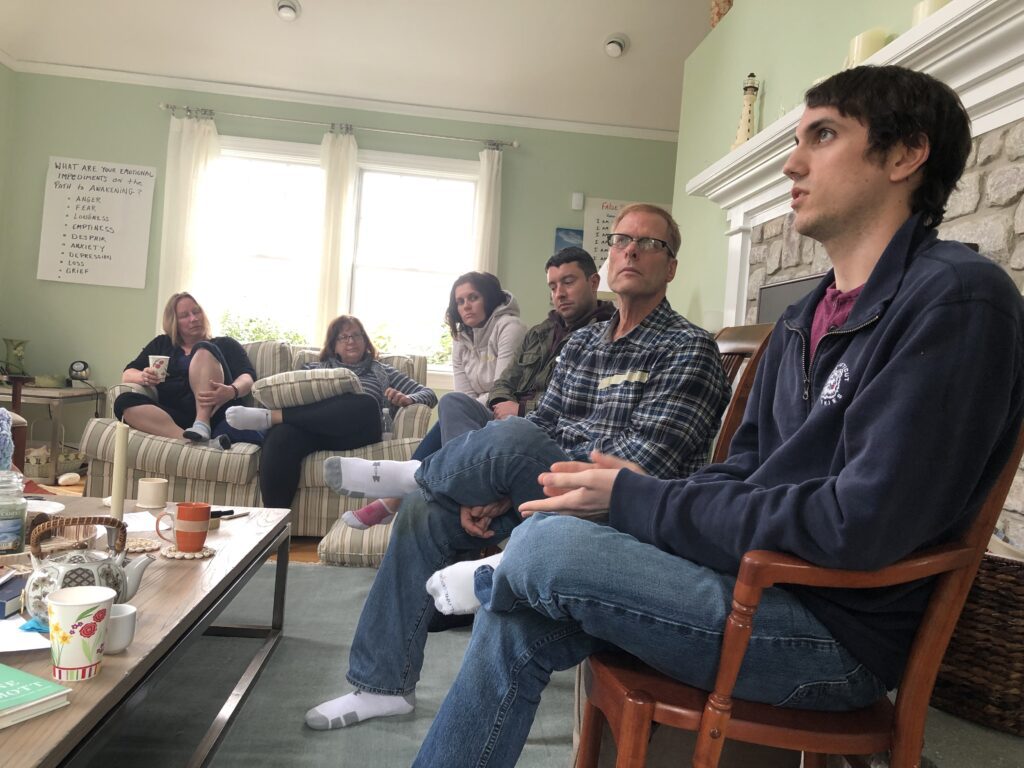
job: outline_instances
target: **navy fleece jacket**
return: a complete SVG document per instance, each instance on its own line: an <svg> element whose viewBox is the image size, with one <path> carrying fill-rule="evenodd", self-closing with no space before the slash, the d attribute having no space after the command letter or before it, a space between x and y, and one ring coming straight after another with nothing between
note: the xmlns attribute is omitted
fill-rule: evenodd
<svg viewBox="0 0 1024 768"><path fill-rule="evenodd" d="M757 548L789 553L827 567L875 570L920 549L949 540L965 528L1008 455L1021 422L1024 355L1024 304L1019 291L1001 267L958 243L940 241L913 216L896 233L872 273L845 325L824 335L813 361L807 360L813 311L833 277L831 272L807 298L789 308L777 324L759 368L746 412L725 463L709 466L684 480L664 481L623 471L616 478L611 501L611 525L663 550L724 573L735 574L744 552ZM792 591L849 651L891 687L896 684L930 590L930 581L872 590L833 590L793 587Z"/></svg>

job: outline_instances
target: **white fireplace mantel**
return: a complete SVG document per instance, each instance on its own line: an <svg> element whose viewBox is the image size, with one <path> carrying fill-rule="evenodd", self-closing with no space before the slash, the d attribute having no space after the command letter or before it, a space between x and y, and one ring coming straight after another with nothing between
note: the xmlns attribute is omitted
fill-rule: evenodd
<svg viewBox="0 0 1024 768"><path fill-rule="evenodd" d="M971 116L973 135L979 135L1024 117L1024 2L1020 0L954 0L908 31L864 62L870 64L898 64L932 74L955 88ZM688 194L711 199L726 211L729 224L726 234L728 246L724 324L744 324L751 228L789 212L791 182L782 175L782 167L792 147L794 130L804 109L800 106L779 119L689 181L685 187Z"/></svg>

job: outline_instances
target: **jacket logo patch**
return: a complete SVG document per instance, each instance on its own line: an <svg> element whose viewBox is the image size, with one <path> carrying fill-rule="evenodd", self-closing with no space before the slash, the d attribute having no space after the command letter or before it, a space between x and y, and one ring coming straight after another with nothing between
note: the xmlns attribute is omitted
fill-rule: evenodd
<svg viewBox="0 0 1024 768"><path fill-rule="evenodd" d="M840 392L843 382L849 381L849 367L844 363L839 363L830 374L819 398L819 402L824 405L831 405L842 399L842 393Z"/></svg>

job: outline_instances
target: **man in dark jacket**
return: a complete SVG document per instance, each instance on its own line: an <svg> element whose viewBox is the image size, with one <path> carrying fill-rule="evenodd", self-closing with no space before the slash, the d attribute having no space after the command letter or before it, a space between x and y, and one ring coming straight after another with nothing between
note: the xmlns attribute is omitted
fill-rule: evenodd
<svg viewBox="0 0 1024 768"><path fill-rule="evenodd" d="M839 73L810 89L784 173L792 180L793 227L823 244L834 268L813 293L787 311L775 327L727 461L675 481L648 477L621 461L595 454L594 466L568 463L540 476L550 497L520 505L522 513L540 512L515 529L498 568L476 570L476 595L482 603L461 668L421 748L415 766L513 766L518 758L549 676L608 646L620 647L674 678L711 689L736 571L746 550L765 549L791 553L818 564L840 568L878 569L922 548L952 540L968 526L1016 440L1024 401L1024 313L1020 293L1000 267L959 243L938 241L934 228L965 165L971 142L968 117L955 92L933 78L898 67L859 67ZM735 694L743 698L784 706L844 710L868 705L896 684L929 592L928 582L874 590L769 589L764 592ZM608 510L607 526L577 516Z"/></svg>
<svg viewBox="0 0 1024 768"><path fill-rule="evenodd" d="M489 395L488 404L495 418L527 414L548 385L560 350L573 331L591 323L610 319L614 311L613 303L596 299L599 280L596 266L590 254L582 248L570 247L561 250L549 258L544 267L553 307L546 319L528 330L516 358L496 380Z"/></svg>

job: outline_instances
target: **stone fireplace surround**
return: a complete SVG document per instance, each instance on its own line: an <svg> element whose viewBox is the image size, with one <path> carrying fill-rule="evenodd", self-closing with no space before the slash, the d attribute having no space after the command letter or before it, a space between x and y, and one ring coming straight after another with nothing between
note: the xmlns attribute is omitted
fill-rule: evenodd
<svg viewBox="0 0 1024 768"><path fill-rule="evenodd" d="M931 73L956 89L971 116L974 141L966 172L949 202L940 237L977 243L981 252L1003 265L1019 287L1024 286L1024 40L1024 4L1018 0L954 0L868 59L867 64L898 64ZM687 193L708 198L724 209L728 218L726 289L724 300L725 325L753 323L758 287L828 270L829 265L821 245L800 236L789 227L790 182L781 173L802 110L799 106L688 182ZM1024 548L1024 470L1019 470L999 524L1014 541Z"/></svg>

